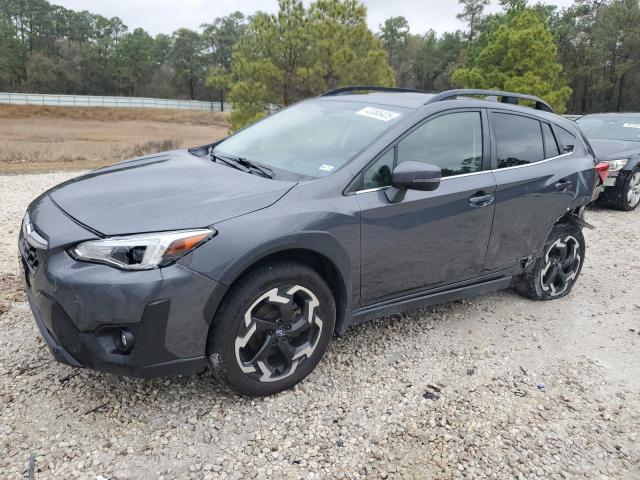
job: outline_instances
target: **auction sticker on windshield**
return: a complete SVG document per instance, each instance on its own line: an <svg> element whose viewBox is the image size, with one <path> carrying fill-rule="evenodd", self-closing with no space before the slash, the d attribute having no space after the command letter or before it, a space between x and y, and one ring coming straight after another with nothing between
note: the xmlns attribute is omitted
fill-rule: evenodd
<svg viewBox="0 0 640 480"><path fill-rule="evenodd" d="M386 122L390 121L400 116L400 113L378 108L374 107L366 107L356 112L356 114L379 120Z"/></svg>
<svg viewBox="0 0 640 480"><path fill-rule="evenodd" d="M640 124L634 123L625 123L624 125L623 123L623 128L633 128L640 129Z"/></svg>
<svg viewBox="0 0 640 480"><path fill-rule="evenodd" d="M333 171L335 167L332 165L327 164L323 164L319 166L318 169L322 171L329 172Z"/></svg>

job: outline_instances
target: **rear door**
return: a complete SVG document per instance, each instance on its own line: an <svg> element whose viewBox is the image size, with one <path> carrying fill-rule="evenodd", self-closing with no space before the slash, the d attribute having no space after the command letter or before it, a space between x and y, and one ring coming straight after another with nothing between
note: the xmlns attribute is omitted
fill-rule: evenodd
<svg viewBox="0 0 640 480"><path fill-rule="evenodd" d="M361 296L363 306L402 295L480 276L484 266L484 259L491 229L495 184L489 162L490 154L486 116L477 109L449 111L428 119L383 153L364 171L362 189L356 195L361 208ZM406 160L422 161L441 167L443 177L438 189L430 192L408 190L403 201L391 204L383 191L389 186L394 165Z"/></svg>
<svg viewBox="0 0 640 480"><path fill-rule="evenodd" d="M492 162L497 185L494 221L487 254L487 267L492 270L511 268L542 247L553 225L571 206L579 180L573 156L573 146L559 147L552 126L534 116L498 110L489 112L492 138Z"/></svg>

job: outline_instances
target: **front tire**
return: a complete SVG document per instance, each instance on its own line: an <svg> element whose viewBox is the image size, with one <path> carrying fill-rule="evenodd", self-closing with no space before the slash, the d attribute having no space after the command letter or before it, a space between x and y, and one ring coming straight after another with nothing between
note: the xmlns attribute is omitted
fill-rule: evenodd
<svg viewBox="0 0 640 480"><path fill-rule="evenodd" d="M581 230L575 224L559 223L554 226L544 246L543 254L537 260L531 270L514 278L514 289L524 297L534 300L552 300L564 297L569 294L580 274L585 256L585 241Z"/></svg>
<svg viewBox="0 0 640 480"><path fill-rule="evenodd" d="M629 175L621 187L620 192L618 196L618 200L615 205L617 209L624 211L633 211L640 203L640 167L636 167Z"/></svg>
<svg viewBox="0 0 640 480"><path fill-rule="evenodd" d="M271 395L292 387L308 375L320 361L333 334L336 314L335 302L330 290L318 273L310 267L298 263L282 261L258 266L234 283L218 310L207 340L207 358L216 377L240 393L253 396Z"/></svg>

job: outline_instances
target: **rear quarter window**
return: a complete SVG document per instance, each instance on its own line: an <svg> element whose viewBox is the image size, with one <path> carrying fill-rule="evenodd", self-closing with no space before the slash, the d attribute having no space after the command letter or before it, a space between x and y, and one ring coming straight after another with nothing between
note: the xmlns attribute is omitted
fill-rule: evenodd
<svg viewBox="0 0 640 480"><path fill-rule="evenodd" d="M577 139L577 138L574 134L563 128L556 125L553 126L554 133L559 145L561 154L573 152Z"/></svg>

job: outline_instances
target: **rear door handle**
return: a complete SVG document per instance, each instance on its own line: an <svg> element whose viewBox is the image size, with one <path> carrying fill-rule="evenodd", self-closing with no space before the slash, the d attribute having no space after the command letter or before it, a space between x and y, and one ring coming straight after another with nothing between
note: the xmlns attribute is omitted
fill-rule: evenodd
<svg viewBox="0 0 640 480"><path fill-rule="evenodd" d="M564 192L564 191L568 191L572 186L572 181L568 179L563 179L559 181L554 185L554 186L556 190Z"/></svg>
<svg viewBox="0 0 640 480"><path fill-rule="evenodd" d="M484 194L484 192L479 192L472 196L469 200L470 205L473 207L484 207L489 205L493 203L494 199L494 194Z"/></svg>

